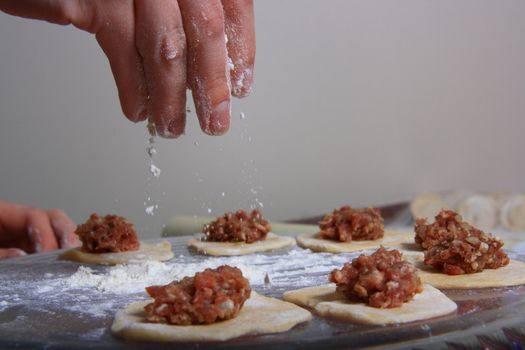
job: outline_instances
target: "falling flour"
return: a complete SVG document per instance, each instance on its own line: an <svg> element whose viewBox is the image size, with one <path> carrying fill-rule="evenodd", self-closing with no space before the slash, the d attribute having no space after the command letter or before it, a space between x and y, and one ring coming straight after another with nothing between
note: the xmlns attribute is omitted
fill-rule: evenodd
<svg viewBox="0 0 525 350"><path fill-rule="evenodd" d="M152 164L150 164L149 169L151 175L158 178L160 175L161 171L156 165Z"/></svg>
<svg viewBox="0 0 525 350"><path fill-rule="evenodd" d="M148 143L146 148L146 152L149 158L149 174L154 178L159 178L161 173L161 169L156 165L154 163L154 159L157 155L157 150L155 146L155 139L156 135L155 128L152 121L148 121L148 130L149 134ZM145 209L145 213L150 216L155 215L155 211L159 208L158 201L153 203L149 195L144 203ZM149 175L146 181L146 195L151 192L152 183L152 179Z"/></svg>

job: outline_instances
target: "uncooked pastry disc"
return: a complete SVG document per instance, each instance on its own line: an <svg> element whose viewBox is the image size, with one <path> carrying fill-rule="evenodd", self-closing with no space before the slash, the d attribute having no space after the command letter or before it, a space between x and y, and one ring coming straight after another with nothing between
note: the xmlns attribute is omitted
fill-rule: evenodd
<svg viewBox="0 0 525 350"><path fill-rule="evenodd" d="M475 227L485 231L490 230L495 227L497 220L497 209L496 202L492 197L484 195L475 195L467 198L460 203L457 211L461 216L463 220Z"/></svg>
<svg viewBox="0 0 525 350"><path fill-rule="evenodd" d="M163 261L170 260L174 255L171 248L171 244L167 241L163 241L156 244L151 244L140 242L140 247L137 251L132 251L112 253L90 253L84 252L77 248L70 249L59 255L59 260L68 260L82 263L110 265L123 264L133 262L137 262L149 260Z"/></svg>
<svg viewBox="0 0 525 350"><path fill-rule="evenodd" d="M242 255L273 250L293 245L295 244L295 239L291 237L281 236L269 232L265 240L257 241L253 243L235 242L232 243L228 242L211 242L194 239L188 240L188 246L202 253L215 256L233 256Z"/></svg>
<svg viewBox="0 0 525 350"><path fill-rule="evenodd" d="M415 265L418 269L418 274L422 282L430 284L436 288L445 289L468 289L479 288L502 287L513 286L525 284L525 263L512 258L508 265L495 269L486 269L477 273L457 275L449 275L434 269L430 266L424 265L424 253L420 252L416 252L402 251L404 259Z"/></svg>
<svg viewBox="0 0 525 350"><path fill-rule="evenodd" d="M297 244L302 247L317 252L342 253L350 252L369 249L378 249L381 245L385 247L398 247L405 243L413 242L414 234L405 232L389 231L385 231L383 238L376 240L367 240L347 242L341 242L327 239L317 238L318 233L311 233L303 234L297 237Z"/></svg>
<svg viewBox="0 0 525 350"><path fill-rule="evenodd" d="M144 307L151 301L136 302L131 304L126 308L117 312L111 329L114 334L127 339L149 341L188 341L192 342L205 341L222 341L248 334L257 335L284 332L298 324L310 320L312 316L310 312L293 304L273 298L265 297L253 291L251 295L237 316L229 320L207 325L194 325L184 326L150 323L144 322Z"/></svg>
<svg viewBox="0 0 525 350"><path fill-rule="evenodd" d="M503 226L507 229L515 231L525 231L525 195L516 195L508 198L501 204L500 211L500 220Z"/></svg>
<svg viewBox="0 0 525 350"><path fill-rule="evenodd" d="M403 323L432 318L449 314L453 312L457 309L457 305L445 295L437 289L429 285L424 285L424 289L422 293L416 294L412 300L396 308L377 308L358 302L350 302L336 292L336 284L328 284L319 286L306 288L285 292L283 298L287 301L292 302L298 305L313 309L316 313L323 317L332 317L349 322L373 325L382 325Z"/></svg>
<svg viewBox="0 0 525 350"><path fill-rule="evenodd" d="M433 222L435 217L442 209L446 209L451 207L448 202L440 195L436 193L426 193L417 196L412 202L410 206L410 210L414 219L426 218L428 222Z"/></svg>

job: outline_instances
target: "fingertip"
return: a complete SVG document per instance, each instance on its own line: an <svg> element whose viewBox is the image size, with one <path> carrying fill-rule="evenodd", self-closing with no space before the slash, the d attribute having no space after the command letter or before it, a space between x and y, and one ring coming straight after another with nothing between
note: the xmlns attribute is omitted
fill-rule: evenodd
<svg viewBox="0 0 525 350"><path fill-rule="evenodd" d="M253 80L253 67L249 67L232 76L232 95L239 98L245 97L250 94L252 90Z"/></svg>
<svg viewBox="0 0 525 350"><path fill-rule="evenodd" d="M58 242L60 248L69 248L79 246L80 242L75 232L77 226L69 217L63 210L57 209L48 210L48 214L50 219L51 227L53 230Z"/></svg>
<svg viewBox="0 0 525 350"><path fill-rule="evenodd" d="M137 123L147 120L150 115L148 105L147 107L147 103L143 103L145 104L140 105L138 109L135 114L135 118L134 122Z"/></svg>
<svg viewBox="0 0 525 350"><path fill-rule="evenodd" d="M177 138L183 134L185 130L185 123L186 117L185 112L181 112L181 113L170 118L161 118L162 122L158 123L155 123L155 128L156 132L159 136L163 138L172 139Z"/></svg>
<svg viewBox="0 0 525 350"><path fill-rule="evenodd" d="M11 248L9 249L8 250L11 258L12 257L18 257L27 255L27 253L21 249L15 248Z"/></svg>
<svg viewBox="0 0 525 350"><path fill-rule="evenodd" d="M209 135L216 135L216 136L225 134L229 130L231 109L230 100L225 100L216 105L211 113L207 127L202 130Z"/></svg>
<svg viewBox="0 0 525 350"><path fill-rule="evenodd" d="M81 245L81 241L80 240L76 234L71 234L64 237L61 240L61 244L60 248L73 248L78 247Z"/></svg>
<svg viewBox="0 0 525 350"><path fill-rule="evenodd" d="M126 107L123 103L122 106L122 111L124 115L125 115L127 119L134 123L138 123L147 120L149 115L150 115L148 105L147 107L147 102L136 105L130 107Z"/></svg>

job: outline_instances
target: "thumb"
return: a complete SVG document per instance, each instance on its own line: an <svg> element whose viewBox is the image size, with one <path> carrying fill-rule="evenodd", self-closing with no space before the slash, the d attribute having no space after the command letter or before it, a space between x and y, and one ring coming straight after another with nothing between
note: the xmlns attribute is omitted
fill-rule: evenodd
<svg viewBox="0 0 525 350"><path fill-rule="evenodd" d="M42 20L53 23L63 25L67 25L72 24L79 28L93 33L95 31L93 17L94 11L92 6L86 6L87 3L76 0L0 0L0 10L12 15L26 18Z"/></svg>

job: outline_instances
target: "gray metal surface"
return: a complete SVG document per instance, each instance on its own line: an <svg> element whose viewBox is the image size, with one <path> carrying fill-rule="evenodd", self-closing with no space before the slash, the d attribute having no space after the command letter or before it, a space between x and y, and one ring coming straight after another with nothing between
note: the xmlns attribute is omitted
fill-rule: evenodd
<svg viewBox="0 0 525 350"><path fill-rule="evenodd" d="M58 252L18 258L0 262L0 349L143 349L150 348L151 344L123 340L113 337L109 329L115 312L135 300L145 298L145 293L117 294L84 289L63 291L59 289L36 292L48 279L65 278L76 272L80 264L56 260ZM361 326L315 317L311 322L299 325L289 332L260 336L246 336L223 343L177 344L176 349L239 348L266 348L285 349L308 348L358 348L387 346L391 348L454 348L455 344L461 347L474 348L492 344L517 347L524 339L522 327L525 322L525 286L507 288L493 288L467 291L451 290L445 293L459 304L459 309L456 314L425 321L386 327ZM280 298L284 291L310 285L326 283L326 274L333 264L345 259L345 255L326 255L326 272L318 260L305 259L303 268L285 266L279 257L298 251L303 254L301 248L295 247L267 254L265 258L253 261L261 268L270 269L276 273L273 283L252 286L260 293ZM169 238L178 261L196 262L211 258L194 254L186 249L186 237ZM94 270L102 273L110 268L106 266L94 266ZM175 344L155 344L155 348L173 348ZM298 277L277 280L288 273ZM105 310L100 313L89 312L89 308ZM524 256L512 256L523 261ZM273 261L283 266L272 266Z"/></svg>

